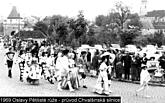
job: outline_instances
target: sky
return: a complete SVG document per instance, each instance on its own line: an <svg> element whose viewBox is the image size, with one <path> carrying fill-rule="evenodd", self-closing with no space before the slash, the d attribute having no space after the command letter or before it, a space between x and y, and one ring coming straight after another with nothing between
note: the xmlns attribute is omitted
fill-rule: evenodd
<svg viewBox="0 0 165 103"><path fill-rule="evenodd" d="M139 13L140 11L141 0L1 0L0 3L0 17L4 17L4 18L8 16L12 8L12 6L16 6L18 11L22 17L31 16L38 16L40 17L51 16L55 14L59 14L65 16L72 17L76 17L78 13L79 10L83 10L86 19L93 21L94 20L96 16L103 14L103 15L107 15L114 6L115 2L120 1L121 1L126 5L130 7L132 12L135 13L133 12ZM147 0L147 9L148 11L155 10L165 10L165 5L164 7L165 1L165 0Z"/></svg>

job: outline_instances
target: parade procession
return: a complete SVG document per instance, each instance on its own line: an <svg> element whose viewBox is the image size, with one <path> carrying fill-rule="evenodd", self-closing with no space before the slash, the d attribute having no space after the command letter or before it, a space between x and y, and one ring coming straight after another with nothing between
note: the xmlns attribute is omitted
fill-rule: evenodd
<svg viewBox="0 0 165 103"><path fill-rule="evenodd" d="M111 84L111 77L112 65L110 65L111 62L112 63L115 58L114 57L110 59L109 59L112 54L109 52L103 51L105 52L101 54L100 55L98 50L94 53L101 56L97 59L98 64L97 65L99 65L99 63L108 63L108 64L101 64L100 69L98 68L99 66L95 69L91 70L91 66L90 59L87 63L87 60L92 58L88 48L87 48L83 50L79 53L71 48L60 46L55 47L54 45L47 44L44 40L41 44L41 46L36 42L32 44L31 48L27 47L28 43L28 41L26 46L25 47L21 45L21 46L20 50L15 53L13 50L13 47L9 47L5 57L6 57L6 64L8 68L8 77L12 79L12 67L14 63L19 66L20 74L20 82L25 82L25 81L33 85L37 84L38 86L41 78L53 84L58 81L58 90L62 92L62 89L68 89L72 92L79 88L81 85L83 88L87 88L86 82L86 78L87 74L91 71L95 71L95 76L97 75L99 76L96 84L101 86L96 86L97 88L99 87L100 92L98 93L102 94L105 89L105 94L110 94L112 91L108 89L110 84ZM105 86L105 87L100 85L102 85L103 82ZM99 62L99 58L101 57L100 62ZM82 84L80 84L80 81L82 81Z"/></svg>
<svg viewBox="0 0 165 103"><path fill-rule="evenodd" d="M155 79L157 77L162 79L158 79L163 83L164 79L164 71L162 61L163 63L164 54L158 58L158 61L155 60L155 57L147 58L145 53L142 54L142 58L140 55L140 52L136 54L132 54L131 52L122 50L117 50L119 49L113 50L112 48L108 49L99 49L95 48L85 45L81 47L74 50L73 48L61 45L52 45L45 41L41 42L39 46L36 40L35 43L33 40L25 42L26 41L20 42L19 46L20 50L14 51L12 45L7 48L7 52L5 56L6 60L6 64L8 68L8 77L12 79L12 67L15 63L19 68L20 78L20 82L24 83L28 83L32 85L39 85L41 79L47 81L51 84L57 84L57 91L63 91L63 89L67 89L71 92L73 92L81 87L88 88L86 81L86 76L96 77L97 79L93 88L93 92L100 94L104 94L109 95L112 93L111 87L113 78L119 81L125 80L139 81L142 87L135 92L136 94L143 89L148 88L148 83L151 79ZM146 95L148 98L147 94Z"/></svg>
<svg viewBox="0 0 165 103"><path fill-rule="evenodd" d="M80 103L78 102L97 103L165 103L165 30L165 10L163 0L81 0L5 0L0 3L0 71L0 102L17 102L34 103L42 102Z"/></svg>

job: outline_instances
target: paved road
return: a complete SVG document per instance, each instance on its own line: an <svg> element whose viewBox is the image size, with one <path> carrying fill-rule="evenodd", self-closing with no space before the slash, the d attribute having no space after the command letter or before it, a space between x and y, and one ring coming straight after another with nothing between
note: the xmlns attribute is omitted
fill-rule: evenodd
<svg viewBox="0 0 165 103"><path fill-rule="evenodd" d="M72 93L67 90L65 90L61 92L57 91L57 83L53 84L50 84L48 81L44 80L40 80L40 84L38 85L31 85L26 82L20 82L19 79L19 72L18 65L14 65L13 70L13 78L11 79L7 77L7 68L5 64L4 66L4 50L0 50L0 67L1 65L0 74L0 84L1 82L0 89L0 96L99 96L101 95L94 94L92 91L95 84L96 80L95 78L88 77L87 80L87 84L88 88L87 89L81 88L75 92L73 93ZM113 81L112 82L111 90L114 92L110 95L113 96L121 96L122 99L122 103L165 103L165 87L151 86L149 86L149 89L148 94L152 97L150 98L144 98L141 93L139 96L135 96L135 90L140 86L137 84L127 83L123 82Z"/></svg>

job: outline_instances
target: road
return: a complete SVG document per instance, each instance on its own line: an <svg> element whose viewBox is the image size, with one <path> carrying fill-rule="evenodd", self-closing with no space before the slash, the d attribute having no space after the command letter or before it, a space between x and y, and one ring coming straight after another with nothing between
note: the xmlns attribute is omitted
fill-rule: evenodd
<svg viewBox="0 0 165 103"><path fill-rule="evenodd" d="M5 52L2 48L2 50L0 50L0 67L1 65L0 74L0 84L1 82L0 89L0 96L57 96L82 96L102 96L94 93L93 92L93 87L94 87L96 82L96 78L88 77L87 78L87 89L80 87L80 89L74 92L70 92L67 90L61 91L63 92L57 91L57 82L54 84L50 84L48 81L41 79L39 85L31 85L26 82L27 81L21 82L19 80L19 69L17 64L16 63L13 67L13 78L8 78L7 75L7 68L5 64L4 66L4 56ZM109 96L121 96L122 102L123 103L165 103L165 87L151 86L149 86L148 96L149 95L152 97L150 98L146 98L141 95L143 94L141 94L137 96L135 95L135 91L139 86L139 84L135 84L123 82L113 81L112 82L111 90L114 92Z"/></svg>

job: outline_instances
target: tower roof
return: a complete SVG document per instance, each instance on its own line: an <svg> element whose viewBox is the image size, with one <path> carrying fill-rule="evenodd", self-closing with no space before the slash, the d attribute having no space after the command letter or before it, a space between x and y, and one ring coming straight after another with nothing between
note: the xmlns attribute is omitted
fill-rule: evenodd
<svg viewBox="0 0 165 103"><path fill-rule="evenodd" d="M13 6L12 10L9 15L8 18L9 19L23 19L19 16L21 15L17 12L16 6Z"/></svg>

